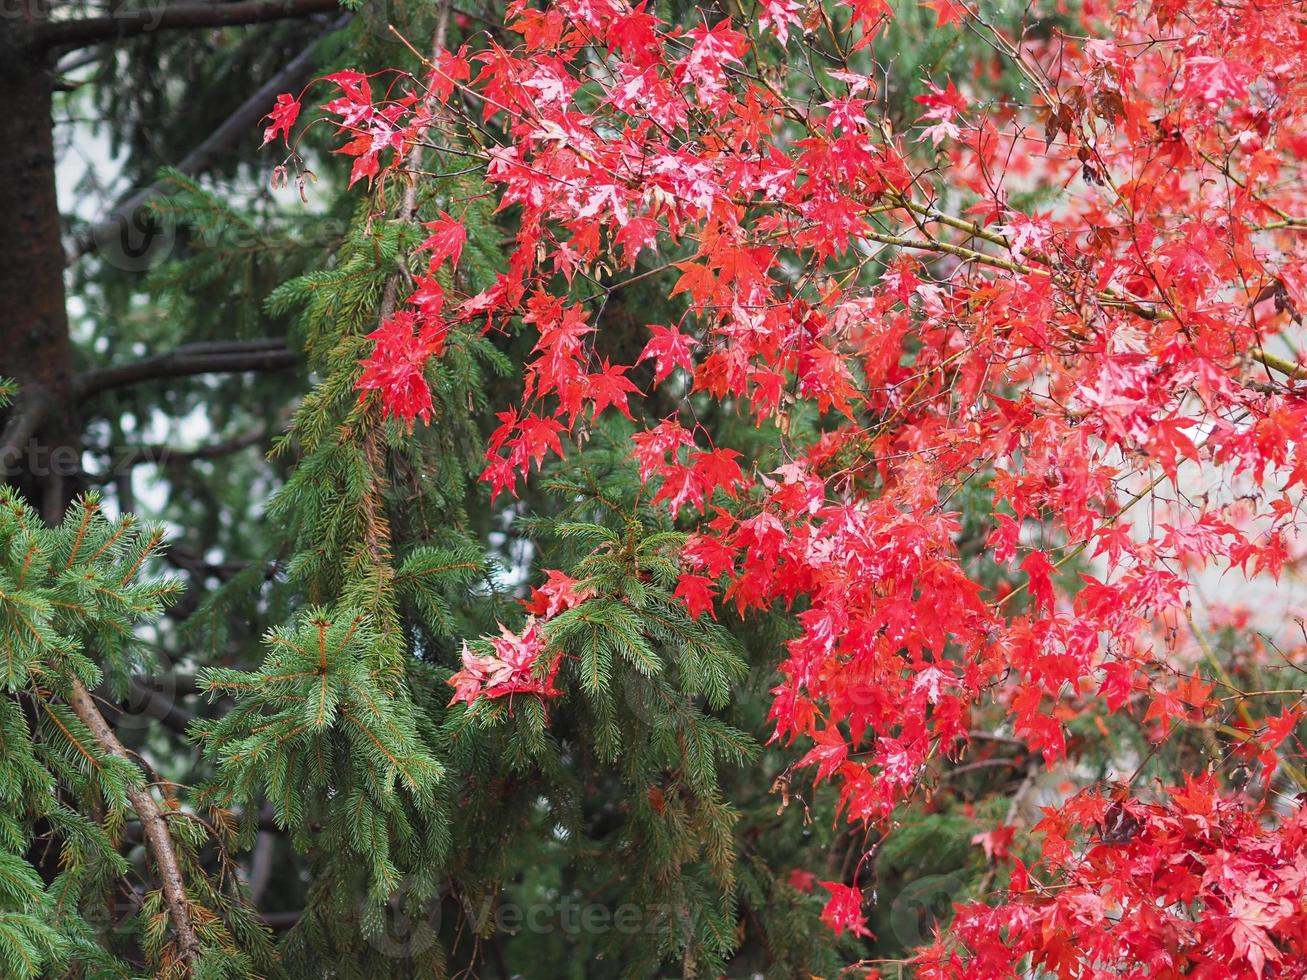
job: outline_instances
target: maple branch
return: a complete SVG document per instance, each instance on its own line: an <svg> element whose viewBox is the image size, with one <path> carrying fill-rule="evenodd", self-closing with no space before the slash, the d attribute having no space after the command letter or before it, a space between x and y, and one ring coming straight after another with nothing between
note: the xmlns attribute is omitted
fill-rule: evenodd
<svg viewBox="0 0 1307 980"><path fill-rule="evenodd" d="M1254 347L1249 352L1250 357L1268 368L1284 374L1291 380L1296 380L1307 377L1307 368L1286 359L1270 353L1258 347Z"/></svg>
<svg viewBox="0 0 1307 980"><path fill-rule="evenodd" d="M316 38L243 102L194 149L172 167L187 176L203 173L211 167L221 153L243 138L249 138L253 129L268 111L278 94L297 86L314 67L317 46L325 34ZM156 181L115 206L106 218L78 230L66 248L65 261L71 265L93 249L94 244L120 231L124 221L162 192L164 181ZM353 13L346 13L332 23L325 33L329 34L345 26L353 17Z"/></svg>
<svg viewBox="0 0 1307 980"><path fill-rule="evenodd" d="M437 57L445 44L452 5L452 0L442 0L431 43L432 57ZM397 300L397 292L401 277L399 273L392 273L385 282L380 307L380 320L384 321L394 310ZM410 179L404 190L400 214L403 220L411 221L417 214L417 181ZM409 166L416 168L421 166L424 153L424 145L419 142L410 151ZM391 24L389 30L425 64L434 68L434 64L419 53L412 46Z"/></svg>
<svg viewBox="0 0 1307 980"><path fill-rule="evenodd" d="M180 866L163 813L148 789L128 782L126 793L142 824L143 835L158 872L160 889L177 938L180 959L192 968L200 957L201 946L191 918L190 904ZM90 731L104 750L136 767L137 763L119 740L94 703L92 696L80 680L73 678L68 700L75 714Z"/></svg>
<svg viewBox="0 0 1307 980"><path fill-rule="evenodd" d="M1265 226L1262 230L1268 230L1276 228L1287 228L1300 227L1307 223L1304 219L1295 217L1265 198L1229 169L1228 162L1221 162L1205 151L1198 149L1198 154L1203 160L1220 171L1224 176L1238 187L1246 191L1254 200L1277 215L1282 220Z"/></svg>
<svg viewBox="0 0 1307 980"><path fill-rule="evenodd" d="M946 771L942 778L949 779L973 772L991 768L1024 768L1025 764L1022 760L1015 758L1001 757L979 760L963 764Z"/></svg>
<svg viewBox="0 0 1307 980"><path fill-rule="evenodd" d="M1008 239L1001 235L983 228L978 224L948 214L933 207L917 204L905 196L900 196L903 206L921 216L965 232L971 236L980 238L1007 249L1012 249L1012 244ZM1029 253L1035 258L1047 262L1046 258L1038 253Z"/></svg>
<svg viewBox="0 0 1307 980"><path fill-rule="evenodd" d="M308 16L340 9L337 0L236 0L236 2L220 4L192 3L167 7L161 11L149 9L120 11L107 16L64 21L45 22L35 36L36 47L44 49L78 47L105 41L119 40L159 30L177 30L247 25Z"/></svg>
<svg viewBox="0 0 1307 980"><path fill-rule="evenodd" d="M911 239L900 236L868 231L863 231L860 236L885 244L899 247L940 253L1021 274L1046 273L1028 266L992 256L975 250L932 239Z"/></svg>
<svg viewBox="0 0 1307 980"><path fill-rule="evenodd" d="M979 251L932 238L914 239L878 232L867 231L860 233L862 237L892 246L945 254L1019 274L1041 274L1056 279L1058 272L1056 265L1046 256L1037 252L1027 253L1029 257L1047 268L1037 268L1028 264L998 258ZM1004 237L988 231L973 223L952 216L933 208L917 205L903 197L899 206L926 218L966 232L970 235L1011 250L1014 246ZM1160 316L1160 312L1142 302L1111 289L1104 289L1093 294L1099 301L1126 309L1145 319L1154 320Z"/></svg>
<svg viewBox="0 0 1307 980"><path fill-rule="evenodd" d="M279 338L262 340L188 344L166 354L144 358L135 362L87 371L75 379L76 392L82 397L155 379L215 373L282 370L297 364L297 358Z"/></svg>
<svg viewBox="0 0 1307 980"><path fill-rule="evenodd" d="M1238 691L1231 677L1202 632L1198 629L1190 609L1186 608L1186 618L1192 635L1197 642L1206 659L1222 683L1228 688ZM1307 775L1287 758L1278 759L1281 768L1288 773L1300 790L1307 789ZM1241 700L1234 706L1244 725L1252 731L1261 727L1262 723L1253 717L1245 702ZM1246 741L1251 739L1251 733L1230 729L1235 736Z"/></svg>

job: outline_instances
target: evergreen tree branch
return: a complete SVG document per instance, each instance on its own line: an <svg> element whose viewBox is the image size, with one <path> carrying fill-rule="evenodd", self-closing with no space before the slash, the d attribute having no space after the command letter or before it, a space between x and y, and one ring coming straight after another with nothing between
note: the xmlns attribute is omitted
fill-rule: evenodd
<svg viewBox="0 0 1307 980"><path fill-rule="evenodd" d="M374 476L374 492L364 498L367 520L366 544L373 562L379 565L387 563L390 551L388 522L378 506L377 492L383 485L384 448L381 443L381 426L375 422L366 427L361 440L362 451ZM398 300L403 266L390 274L384 284L379 306L378 322L384 324L395 310ZM433 58L444 48L453 0L442 0L431 44ZM410 179L405 187L400 210L401 220L412 221L417 213L417 181ZM420 142L411 149L409 165L415 170L421 167L424 147Z"/></svg>
<svg viewBox="0 0 1307 980"><path fill-rule="evenodd" d="M109 458L109 471L101 478L103 482L110 482L120 471L144 464L167 465L219 458L262 443L267 437L267 432L260 430L243 434L228 440L190 450L176 449L166 444L158 444L127 447L117 450L110 448L91 450Z"/></svg>
<svg viewBox="0 0 1307 980"><path fill-rule="evenodd" d="M344 27L354 15L347 12L331 24L325 33L315 39L233 111L231 115L187 155L174 165L174 169L190 177L207 171L219 156L243 138L248 138L280 93L297 87L311 71L316 61L317 46L322 37ZM93 249L95 243L117 232L123 222L163 191L163 182L157 182L138 191L119 204L103 219L80 229L66 247L66 262L71 265Z"/></svg>
<svg viewBox="0 0 1307 980"><path fill-rule="evenodd" d="M28 386L23 389L9 413L9 417L0 438L0 467L8 468L11 459L22 450L24 444L38 428L53 406L53 400L44 388Z"/></svg>
<svg viewBox="0 0 1307 980"><path fill-rule="evenodd" d="M36 35L35 44L42 49L78 47L105 41L118 40L162 30L180 30L247 25L303 17L340 9L336 0L237 0L237 2L221 4L197 3L176 4L161 11L149 9L119 11L107 16L43 23Z"/></svg>
<svg viewBox="0 0 1307 980"><path fill-rule="evenodd" d="M161 553L161 557L177 568L195 575L214 576L224 580L229 579L248 568L250 563L246 561L232 560L220 562L210 562L205 560L201 552L174 541ZM270 563L268 572L270 576L275 569L275 563Z"/></svg>
<svg viewBox="0 0 1307 980"><path fill-rule="evenodd" d="M87 371L78 377L75 384L77 394L83 397L156 379L214 373L282 370L292 366L299 360L279 338L259 340L188 344L168 353L145 358L131 363Z"/></svg>
<svg viewBox="0 0 1307 980"><path fill-rule="evenodd" d="M156 801L146 788L130 783L126 788L126 794L141 821L146 844L154 860L165 905L176 935L180 959L192 970L200 956L200 943L191 918L190 904L180 866L165 819ZM135 760L118 739L95 704L91 694L79 680L72 678L68 702L76 715L95 737L103 750L136 766Z"/></svg>

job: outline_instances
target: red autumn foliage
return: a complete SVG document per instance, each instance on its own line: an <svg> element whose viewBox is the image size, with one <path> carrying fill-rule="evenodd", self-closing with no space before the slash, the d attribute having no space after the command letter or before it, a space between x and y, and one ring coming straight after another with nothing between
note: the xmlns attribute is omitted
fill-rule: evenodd
<svg viewBox="0 0 1307 980"><path fill-rule="evenodd" d="M754 472L692 420L672 417L634 436L634 458L657 503L691 531L678 594L696 618L722 600L748 611L795 604L801 632L785 646L771 713L776 735L836 788L848 819L879 824L919 797L938 759L957 759L972 741L971 718L983 709L1053 768L1068 756L1067 720L1078 713L1136 711L1159 743L1181 724L1209 730L1219 694L1193 676L1204 643L1190 619L1194 576L1205 569L1275 577L1292 557L1307 470L1305 377L1287 345L1307 296L1307 25L1301 7L1165 0L1126 9L1087 3L1084 37L1007 38L965 3L929 2L940 27L968 21L1025 80L1034 105L979 104L963 79L933 79L912 133L896 134L874 120L879 77L839 66L826 98L796 101L749 69L753 48L804 44L800 5L768 1L750 22L726 19L682 31L621 0L564 0L537 11L518 0L506 20L522 41L442 53L426 75L376 93L358 72L336 73L325 112L338 125L357 180L395 173L438 112L462 131L495 119L512 139L484 151L485 180L503 205L520 211L512 254L494 287L471 296L433 286L436 273L457 266L465 235L455 215L430 225L431 281L379 332L359 387L410 423L431 405L422 370L454 323L495 331L515 319L537 336L520 404L501 412L483 474L495 493L513 489L592 418L642 397L624 365L596 360L591 312L566 290L576 271L666 260L687 310L680 323L651 326L640 360L653 360L654 385L677 383L779 427L802 401L835 421L777 472ZM1062 976L1301 976L1307 968L1307 853L1301 802L1241 791L1201 773L1174 786L1079 792L1044 810L1037 866L1014 859L1009 883L986 904L970 904L914 961L922 976L1009 976L1027 962ZM542 650L534 625L494 641L496 657L465 653L454 700L555 691L535 663ZM1262 719L1241 700L1238 750L1261 766L1266 783L1304 754L1293 734L1298 712ZM963 561L956 495L978 475L990 481L992 516L984 562ZM820 882L831 894L823 916L836 932L866 933L863 892L856 883ZM873 48L891 9L876 0L854 3L841 50ZM583 599L565 577L551 579L529 606L544 617ZM1003 825L976 838L996 865L1012 859L1013 827ZM873 287L856 286L856 273L888 248L899 252ZM1024 212L1012 202L1036 186L1058 190L1056 204ZM266 137L289 133L300 106L283 96ZM993 589L980 567L1015 572L1016 588ZM1063 577L1084 552L1094 565L1073 583ZM450 96L467 90L482 120Z"/></svg>

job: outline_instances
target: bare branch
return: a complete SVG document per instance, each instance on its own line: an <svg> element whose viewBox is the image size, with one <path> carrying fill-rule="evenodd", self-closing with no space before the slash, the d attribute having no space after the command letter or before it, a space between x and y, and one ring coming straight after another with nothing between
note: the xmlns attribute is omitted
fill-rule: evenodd
<svg viewBox="0 0 1307 980"><path fill-rule="evenodd" d="M208 170L222 153L242 138L250 136L259 120L268 112L278 94L298 87L315 65L317 44L321 38L316 38L240 105L194 149L174 165L174 169L188 175L200 174ZM66 247L66 262L71 265L94 248L96 243L118 232L123 222L163 191L162 184L157 182L136 192L116 206L106 218L78 230ZM354 15L347 13L338 18L326 32L331 33L345 26Z"/></svg>
<svg viewBox="0 0 1307 980"><path fill-rule="evenodd" d="M176 936L180 960L193 969L202 950L191 917L190 904L180 866L166 821L156 800L146 788L129 783L126 793L141 822L146 844L155 864L165 905ZM73 678L68 702L75 713L93 734L103 750L136 766L137 762L121 743L96 706L90 693L80 680Z"/></svg>
<svg viewBox="0 0 1307 980"><path fill-rule="evenodd" d="M200 577L214 576L224 581L228 580L249 567L250 561L241 561L209 562L204 558L202 553L179 542L170 544L162 553L163 558L179 569ZM275 571L275 563L270 563L269 573L270 577Z"/></svg>
<svg viewBox="0 0 1307 980"><path fill-rule="evenodd" d="M267 433L260 430L243 434L228 440L189 450L181 450L165 444L146 445L114 448L96 448L89 451L108 458L107 471L97 479L105 483L111 482L124 471L143 464L170 465L219 458L262 443L267 439Z"/></svg>
<svg viewBox="0 0 1307 980"><path fill-rule="evenodd" d="M107 723L117 728L121 714L130 714L152 718L179 735L184 735L194 715L176 703L175 698L180 695L175 691L169 692L156 687L147 680L132 678L130 696L127 702L120 703L113 698L107 684L102 684L95 694L104 707L102 712Z"/></svg>
<svg viewBox="0 0 1307 980"><path fill-rule="evenodd" d="M154 31L239 26L300 17L339 10L338 0L237 0L237 2L220 4L196 3L171 5L163 9L122 10L108 16L43 23L36 37L36 45L45 49L78 47L110 40L123 39Z"/></svg>
<svg viewBox="0 0 1307 980"><path fill-rule="evenodd" d="M272 878L274 861L276 856L277 837L274 833L267 831L260 831L257 835L254 847L251 853L247 881L251 902L256 908Z"/></svg>
<svg viewBox="0 0 1307 980"><path fill-rule="evenodd" d="M215 373L283 370L295 365L298 359L279 338L261 340L188 344L168 353L144 358L135 362L88 371L78 377L75 383L77 394L82 397L155 379Z"/></svg>
<svg viewBox="0 0 1307 980"><path fill-rule="evenodd" d="M0 435L0 468L7 468L15 455L23 450L23 446L40 425L51 409L53 401L50 395L44 388L37 386L26 386L21 390L18 398L11 409L3 431Z"/></svg>

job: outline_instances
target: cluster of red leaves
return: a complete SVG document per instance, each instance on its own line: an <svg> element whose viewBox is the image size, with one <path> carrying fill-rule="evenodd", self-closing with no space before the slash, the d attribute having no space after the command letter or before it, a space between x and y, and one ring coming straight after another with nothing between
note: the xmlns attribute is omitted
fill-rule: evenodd
<svg viewBox="0 0 1307 980"><path fill-rule="evenodd" d="M475 654L465 641L462 653L462 669L449 678L449 684L455 689L450 705L462 702L471 703L480 697L493 699L518 694L532 694L544 697L555 696L559 693L554 685L559 661L553 661L544 677L540 676L540 658L545 653L546 641L538 623L533 617L528 619L521 633L514 633L501 624L501 636L490 640L494 655Z"/></svg>
<svg viewBox="0 0 1307 980"><path fill-rule="evenodd" d="M809 78L811 59L790 59L793 83L820 96L798 103L746 62L757 45L803 45L807 14L786 0L761 4L756 22L673 27L625 0L562 0L537 10L518 0L506 17L521 44L443 52L425 77L376 97L356 72L330 76L340 95L323 107L345 135L356 179L391 172L436 119L484 162L487 182L516 219L516 246L492 288L448 297L429 278L379 332L359 386L410 422L430 405L423 373L453 322L496 329L515 319L537 335L520 405L501 413L483 474L495 493L512 489L591 417L640 395L625 366L595 361L593 311L572 289L676 247L672 293L687 304L680 323L653 326L641 359L654 361L654 381L725 401L785 434L796 402L840 419L773 473L743 472L737 454L674 416L635 436L639 471L674 517L699 514L678 593L696 616L712 609L717 590L741 612L795 603L802 632L788 644L771 715L778 739L810 739L817 780L834 780L849 819L880 821L916 794L932 759L962 753L975 709L999 706L1012 733L1054 765L1067 754L1063 718L1090 707L1147 712L1159 733L1212 711L1211 693L1189 679L1181 643L1194 574L1208 567L1279 575L1300 523L1292 498L1307 481L1307 411L1295 366L1263 353L1307 303L1307 28L1298 5L1265 8L1205 0L1165 0L1121 11L1086 4L1086 39L1010 40L963 3L930 3L942 28L966 18L1026 80L1037 108L981 107L950 80L931 85L910 138L875 121L876 77L843 65ZM1133 836L1073 857L1060 851L1058 828L1093 824L1097 797L1078 797L1044 823L1048 868L1066 877L1055 896L1018 886L999 908L964 913L950 953L930 953L937 973L1003 974L1028 951L1065 976L1129 957L1163 975L1200 961L1252 976L1302 953L1303 906L1289 871L1302 823L1207 794L1201 814L1129 801ZM540 643L535 627L495 642L499 658L465 658L455 700L528 689ZM995 595L960 554L955 495L977 477L993 490L987 560L1017 575L1018 589ZM879 0L858 0L840 27L839 51L871 50L891 10ZM1178 500L1166 524L1133 528L1127 509L1182 481L1182 467L1205 492ZM828 882L827 922L861 932L861 894L855 886ZM433 227L431 267L457 262L464 232L448 215ZM1272 773L1279 757L1270 725L1248 724L1241 736ZM1050 213L1022 213L1010 201L1035 186L1065 189ZM1070 599L1056 573L1084 549L1096 564ZM874 287L860 286L858 273L888 248L898 253ZM299 102L286 99L274 111L267 138L290 131ZM464 88L483 118L449 97ZM1113 857L1124 848L1155 875ZM486 144L492 122L507 138Z"/></svg>
<svg viewBox="0 0 1307 980"><path fill-rule="evenodd" d="M1076 796L1058 811L1049 811L1037 829L1045 834L1044 859L1056 885L1038 883L1018 861L1011 880L1012 901L996 908L975 902L960 909L949 938L922 952L917 965L920 977L1006 976L1014 960L1029 954L1033 966L1059 975L1164 977L1301 976L1307 952L1307 815L1299 808L1271 832L1243 800L1220 797L1214 781L1199 777L1169 791L1162 805L1108 799L1092 792ZM955 947L959 943L968 953L965 961ZM1094 973L1076 972L1091 963Z"/></svg>
<svg viewBox="0 0 1307 980"><path fill-rule="evenodd" d="M544 585L532 589L531 598L522 602L529 615L522 632L514 633L500 623L501 637L489 639L495 655L480 655L473 652L465 641L462 653L463 669L450 676L448 683L456 689L450 705L461 702L471 703L480 697L493 699L518 694L532 694L543 697L558 696L555 682L561 661L556 657L545 662L548 641L541 626L560 613L581 604L594 596L594 590L560 571L550 570Z"/></svg>

